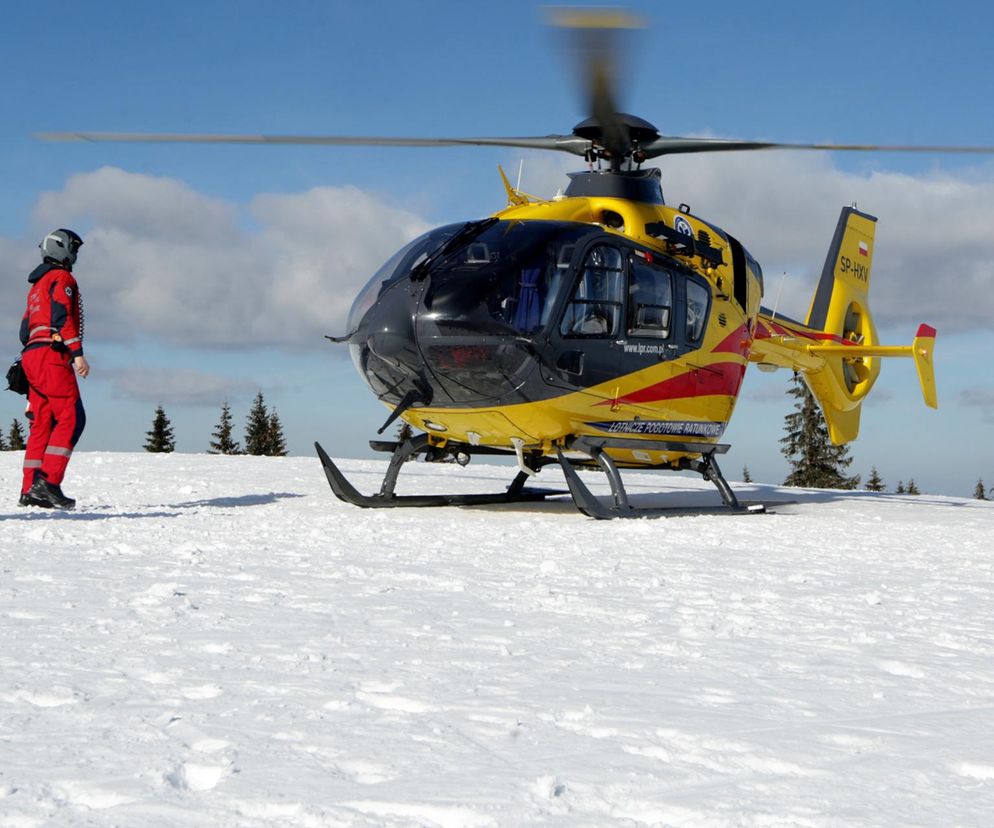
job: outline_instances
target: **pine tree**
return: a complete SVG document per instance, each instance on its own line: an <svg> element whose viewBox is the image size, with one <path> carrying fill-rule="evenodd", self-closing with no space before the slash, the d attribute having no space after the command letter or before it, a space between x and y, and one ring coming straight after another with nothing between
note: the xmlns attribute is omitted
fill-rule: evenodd
<svg viewBox="0 0 994 828"><path fill-rule="evenodd" d="M866 490L874 492L881 492L885 491L885 485L875 466L873 466L868 480L865 486Z"/></svg>
<svg viewBox="0 0 994 828"><path fill-rule="evenodd" d="M982 478L978 478L974 493L974 498L980 500L986 500L988 499L985 492L985 487Z"/></svg>
<svg viewBox="0 0 994 828"><path fill-rule="evenodd" d="M907 486L907 495L919 495L920 493L913 479L914 478L909 478Z"/></svg>
<svg viewBox="0 0 994 828"><path fill-rule="evenodd" d="M286 456L287 452L285 439L282 430L282 426L275 408L274 408L269 416L267 441L269 442L265 453L270 456Z"/></svg>
<svg viewBox="0 0 994 828"><path fill-rule="evenodd" d="M795 412L786 416L784 429L788 435L781 439L781 451L790 463L792 470L783 485L819 488L853 489L859 484L860 476L846 477L844 471L852 462L846 445L832 445L824 417L813 395L796 372L787 393L796 398Z"/></svg>
<svg viewBox="0 0 994 828"><path fill-rule="evenodd" d="M25 435L22 427L18 419L14 418L11 425L8 437L8 449L14 451L20 451L25 449L26 443Z"/></svg>
<svg viewBox="0 0 994 828"><path fill-rule="evenodd" d="M744 466L743 471L742 482L747 483L751 483L752 479L749 471L748 466Z"/></svg>
<svg viewBox="0 0 994 828"><path fill-rule="evenodd" d="M0 432L0 451L5 451L9 450L4 438L2 432Z"/></svg>
<svg viewBox="0 0 994 828"><path fill-rule="evenodd" d="M264 400L263 392L259 391L248 414L245 433L245 450L247 454L257 456L268 454L269 444L269 415Z"/></svg>
<svg viewBox="0 0 994 828"><path fill-rule="evenodd" d="M899 481L896 489L894 493L901 494L905 494L906 490L904 485L902 481Z"/></svg>
<svg viewBox="0 0 994 828"><path fill-rule="evenodd" d="M236 455L241 453L239 443L232 438L233 424L229 405L226 400L222 407L219 421L212 436L208 453L213 454Z"/></svg>
<svg viewBox="0 0 994 828"><path fill-rule="evenodd" d="M167 453L175 451L175 445L172 426L161 404L156 409L151 431L146 432L147 438L144 447L146 451L156 453Z"/></svg>

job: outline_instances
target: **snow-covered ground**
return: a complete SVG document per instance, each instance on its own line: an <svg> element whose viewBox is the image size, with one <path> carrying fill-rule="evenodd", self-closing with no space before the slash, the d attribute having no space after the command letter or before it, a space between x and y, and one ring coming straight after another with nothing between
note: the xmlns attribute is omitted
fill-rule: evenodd
<svg viewBox="0 0 994 828"><path fill-rule="evenodd" d="M793 490L737 485L750 498L798 500L771 516L704 516L606 522L584 518L565 503L457 509L358 510L333 499L316 459L86 453L74 457L65 489L80 500L76 514L17 508L20 453L0 457L0 685L0 826L710 826L991 825L994 808L994 504L961 499ZM441 466L406 465L399 491L500 490L513 472L497 465ZM633 493L685 489L700 503L717 502L712 487L690 477L628 475ZM342 466L366 492L377 489L384 463L346 460ZM546 468L538 482L560 486L562 474Z"/></svg>

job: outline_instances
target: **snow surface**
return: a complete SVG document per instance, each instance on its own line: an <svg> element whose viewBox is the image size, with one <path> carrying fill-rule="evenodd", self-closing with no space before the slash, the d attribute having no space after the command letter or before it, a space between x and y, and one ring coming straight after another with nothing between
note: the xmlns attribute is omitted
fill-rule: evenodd
<svg viewBox="0 0 994 828"><path fill-rule="evenodd" d="M21 453L0 453L0 484L9 495L0 507L0 826L709 826L990 825L994 816L994 504L970 500L736 486L749 497L797 499L774 515L598 522L577 514L568 502L455 509L359 510L333 499L316 459L86 453L74 457L65 489L80 500L78 513L17 508ZM405 491L501 490L514 471L501 466L432 466L406 465L399 487ZM717 502L712 488L698 479L655 474L627 476L633 493L682 490L699 503ZM378 488L384 463L354 460L341 464L365 492ZM538 481L559 486L562 474L547 468Z"/></svg>

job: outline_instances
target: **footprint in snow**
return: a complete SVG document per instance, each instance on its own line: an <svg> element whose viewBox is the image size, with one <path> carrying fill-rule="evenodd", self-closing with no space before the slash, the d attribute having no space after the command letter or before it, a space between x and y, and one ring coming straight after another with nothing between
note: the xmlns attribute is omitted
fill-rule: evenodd
<svg viewBox="0 0 994 828"><path fill-rule="evenodd" d="M214 788L225 774L226 768L222 766L201 764L189 762L181 763L174 771L166 775L166 781L173 787L179 790L188 790L198 792L208 791Z"/></svg>

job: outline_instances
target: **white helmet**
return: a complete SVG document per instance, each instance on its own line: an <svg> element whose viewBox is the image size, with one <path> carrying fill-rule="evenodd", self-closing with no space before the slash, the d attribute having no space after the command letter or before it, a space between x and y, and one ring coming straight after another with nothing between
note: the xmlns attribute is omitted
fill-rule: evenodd
<svg viewBox="0 0 994 828"><path fill-rule="evenodd" d="M72 265L76 262L77 253L83 242L80 236L71 230L60 228L46 235L39 245L42 253L42 260L53 262L71 269Z"/></svg>

